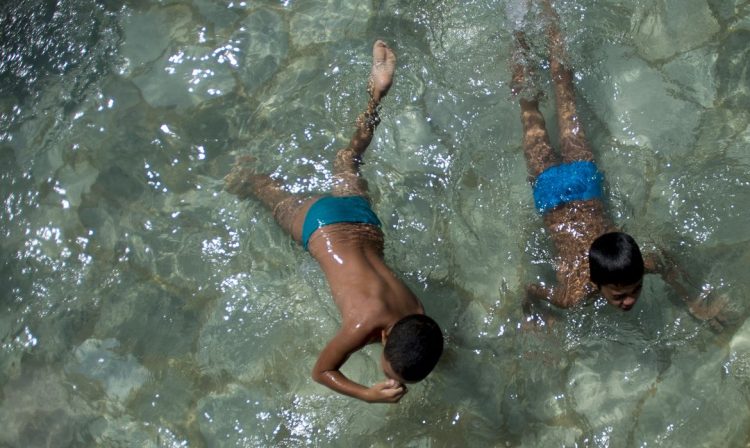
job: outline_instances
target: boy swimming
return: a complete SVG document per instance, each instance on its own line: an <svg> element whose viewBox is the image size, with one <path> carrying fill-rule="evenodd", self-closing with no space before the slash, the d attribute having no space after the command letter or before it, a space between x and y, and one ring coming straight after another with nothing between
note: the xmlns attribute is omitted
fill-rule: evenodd
<svg viewBox="0 0 750 448"><path fill-rule="evenodd" d="M520 98L521 118L524 132L523 145L528 170L532 180L535 206L542 215L556 250L556 286L529 285L529 297L547 300L556 305L565 308L577 305L598 292L612 305L624 311L632 309L641 294L644 273L659 273L687 302L692 313L702 319L714 319L713 323L720 324L718 315L725 304L723 298L708 304L706 291L697 297L697 289L689 285L683 273L672 263L666 262L664 256L650 255L644 258L635 240L629 235L617 230L607 214L602 198L602 174L597 167L576 110L572 71L565 66L564 42L557 23L557 16L548 0L542 0L542 7L549 20L548 37L550 72L554 87L559 134L560 155L556 154L552 148L536 95L531 98ZM530 69L524 62L529 51L523 32L515 32L516 50L514 57L511 92L518 96L525 87L524 83L530 75Z"/></svg>
<svg viewBox="0 0 750 448"><path fill-rule="evenodd" d="M373 60L368 87L370 98L367 108L357 119L355 131L348 146L337 153L334 165L334 183L331 195L306 197L288 193L277 180L254 171L252 157L240 158L225 179L225 189L242 199L253 195L270 209L279 225L307 250L320 265L327 279L333 299L342 316L341 328L320 353L312 372L313 379L337 392L369 402L396 403L408 392L405 384L420 381L432 370L440 358L443 347L442 333L435 321L425 315L421 302L383 261L384 242L379 220L371 208L367 184L360 174L361 159L380 120L378 113L380 102L391 86L395 69L395 54L383 41L376 41L373 47ZM339 370L351 354L368 344L377 342L384 344L380 364L387 379L368 388L345 377Z"/></svg>

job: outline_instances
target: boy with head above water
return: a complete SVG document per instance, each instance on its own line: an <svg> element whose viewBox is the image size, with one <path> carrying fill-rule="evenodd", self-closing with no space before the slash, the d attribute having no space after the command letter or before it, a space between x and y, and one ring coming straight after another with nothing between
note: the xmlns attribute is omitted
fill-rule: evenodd
<svg viewBox="0 0 750 448"><path fill-rule="evenodd" d="M658 273L686 300L693 315L702 319L711 319L713 324L722 325L721 309L725 304L724 298L707 303L708 290L698 295L698 289L688 285L684 276L673 263L665 262L663 256L650 255L644 259L637 243L630 235L618 231L606 213L602 197L602 184L603 176L594 163L594 157L577 115L571 70L564 65L565 59L564 42L557 23L557 16L548 0L541 0L543 9L549 20L548 30L549 66L554 87L559 134L560 155L556 154L551 145L536 94L530 99L520 98L524 154L532 181L535 205L542 215L556 250L556 286L530 285L528 291L531 298L543 299L561 307L575 306L598 291L610 304L624 311L632 309L640 296L644 273ZM525 62L529 48L521 31L515 33L516 47L513 66L512 94L518 95L523 91L526 79L530 77L530 69Z"/></svg>
<svg viewBox="0 0 750 448"><path fill-rule="evenodd" d="M338 392L369 402L398 402L407 391L405 384L420 381L433 369L442 353L443 341L441 330L433 320L425 315L421 302L383 261L384 242L379 220L371 209L366 180L361 177L359 169L362 157L380 120L378 113L380 101L390 89L395 68L395 54L383 41L376 41L373 47L373 61L368 87L370 98L367 108L357 119L355 132L348 146L338 152L334 164L334 182L332 195L305 197L288 193L279 182L267 175L254 172L252 158L240 158L225 179L225 189L241 198L254 196L270 209L279 225L307 250L321 266L342 319L341 328L320 353L312 373L315 380ZM380 363L387 380L369 387L358 384L347 378L339 370L351 354L367 344L381 342L384 346Z"/></svg>

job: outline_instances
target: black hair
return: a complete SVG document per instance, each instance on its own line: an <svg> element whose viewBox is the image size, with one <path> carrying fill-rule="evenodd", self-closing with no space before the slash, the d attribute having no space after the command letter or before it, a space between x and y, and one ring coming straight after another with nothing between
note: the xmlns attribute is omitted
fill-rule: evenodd
<svg viewBox="0 0 750 448"><path fill-rule="evenodd" d="M589 250L589 257L590 279L598 287L605 285L629 285L637 283L641 280L644 274L644 265L643 258L637 243L630 235L620 232L610 232L602 235L595 239Z"/></svg>
<svg viewBox="0 0 750 448"><path fill-rule="evenodd" d="M413 382L420 381L430 373L437 363L443 351L443 336L439 326L434 320L427 316L419 314L413 314L405 317L396 322L390 332L383 351L385 359L389 362L393 371L406 381Z"/></svg>

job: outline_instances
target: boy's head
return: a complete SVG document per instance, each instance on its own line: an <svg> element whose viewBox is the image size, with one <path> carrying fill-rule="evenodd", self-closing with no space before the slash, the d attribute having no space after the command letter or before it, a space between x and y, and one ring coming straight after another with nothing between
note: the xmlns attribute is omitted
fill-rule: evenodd
<svg viewBox="0 0 750 448"><path fill-rule="evenodd" d="M634 305L640 295L644 270L644 262L638 245L630 235L620 232L614 232L601 235L591 245L589 253L590 278L610 304L625 311L630 310Z"/></svg>
<svg viewBox="0 0 750 448"><path fill-rule="evenodd" d="M442 353L443 347L443 334L435 321L427 316L414 314L405 317L396 322L387 334L384 344L382 365L384 371L388 377L403 383L420 381L428 375L437 363Z"/></svg>

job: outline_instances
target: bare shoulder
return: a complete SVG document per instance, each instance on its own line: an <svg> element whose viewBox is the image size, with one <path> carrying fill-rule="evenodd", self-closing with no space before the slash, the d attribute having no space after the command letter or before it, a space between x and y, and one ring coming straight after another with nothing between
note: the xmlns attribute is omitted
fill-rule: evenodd
<svg viewBox="0 0 750 448"><path fill-rule="evenodd" d="M548 286L544 284L529 284L526 288L526 299L529 303L542 302L548 302L560 308L569 308L585 302L592 297L595 290L591 284L585 281L577 282L566 281L554 286Z"/></svg>
<svg viewBox="0 0 750 448"><path fill-rule="evenodd" d="M337 336L348 339L351 343L361 347L368 344L379 342L381 338L381 333L388 328L388 324L382 320L382 314L368 313L363 313L355 316L348 316L343 318L340 330Z"/></svg>
<svg viewBox="0 0 750 448"><path fill-rule="evenodd" d="M553 303L563 308L570 308L581 305L591 298L592 294L592 290L585 288L559 288L556 292L558 293L553 296Z"/></svg>

